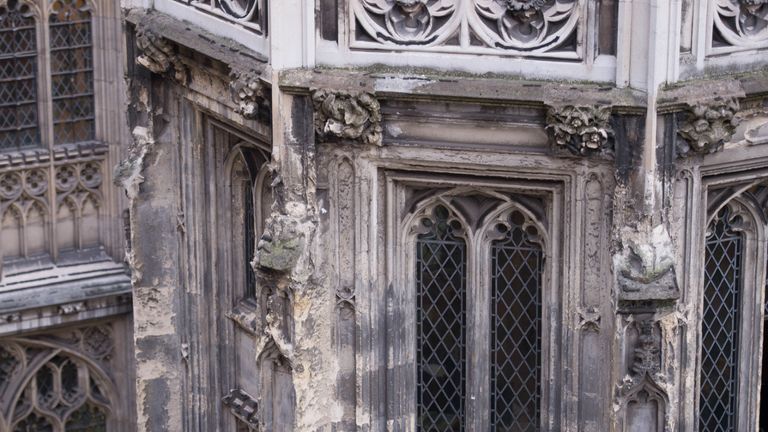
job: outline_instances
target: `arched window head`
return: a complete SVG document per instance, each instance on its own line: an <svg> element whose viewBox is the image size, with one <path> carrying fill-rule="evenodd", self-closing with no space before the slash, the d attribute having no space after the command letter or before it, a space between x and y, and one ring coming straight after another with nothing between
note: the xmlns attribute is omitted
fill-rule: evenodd
<svg viewBox="0 0 768 432"><path fill-rule="evenodd" d="M56 0L52 3L49 20L51 67L51 87L53 103L54 144L65 144L91 141L95 139L94 102L94 86L91 12L89 3L85 0Z"/></svg>
<svg viewBox="0 0 768 432"><path fill-rule="evenodd" d="M39 146L37 95L37 41L36 22L32 13L30 6L18 0L8 0L6 4L0 7L0 151L9 151L20 150Z"/></svg>

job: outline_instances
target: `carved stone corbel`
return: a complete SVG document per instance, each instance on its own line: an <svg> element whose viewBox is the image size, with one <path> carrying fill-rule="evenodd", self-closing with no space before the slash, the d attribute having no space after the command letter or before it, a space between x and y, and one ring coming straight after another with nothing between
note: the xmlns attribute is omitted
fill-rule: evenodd
<svg viewBox="0 0 768 432"><path fill-rule="evenodd" d="M579 155L586 155L600 152L606 148L609 137L613 132L610 126L611 106L600 106L596 105L586 106L560 105L562 106L550 106L547 111L546 122L546 127L557 147L566 148L574 154Z"/></svg>
<svg viewBox="0 0 768 432"><path fill-rule="evenodd" d="M268 114L270 110L269 98L267 94L268 90L260 78L258 74L247 72L233 71L230 75L231 80L230 87L233 101L236 105L235 112L250 120L253 120Z"/></svg>
<svg viewBox="0 0 768 432"><path fill-rule="evenodd" d="M740 108L738 99L734 97L719 97L715 99L688 106L684 121L679 125L678 134L681 138L678 142L678 154L683 157L691 153L702 154L714 153L722 149L725 143L731 139L739 123L739 119L736 115Z"/></svg>
<svg viewBox="0 0 768 432"><path fill-rule="evenodd" d="M146 28L139 27L136 36L136 44L141 53L136 59L136 63L157 74L171 74L174 79L183 85L186 85L188 81L188 72L186 67L175 52L173 47L165 38Z"/></svg>
<svg viewBox="0 0 768 432"><path fill-rule="evenodd" d="M344 140L354 140L371 145L382 145L381 111L379 102L372 93L342 91L322 89L313 90L312 96L315 113L315 128L317 135L321 138L335 137Z"/></svg>

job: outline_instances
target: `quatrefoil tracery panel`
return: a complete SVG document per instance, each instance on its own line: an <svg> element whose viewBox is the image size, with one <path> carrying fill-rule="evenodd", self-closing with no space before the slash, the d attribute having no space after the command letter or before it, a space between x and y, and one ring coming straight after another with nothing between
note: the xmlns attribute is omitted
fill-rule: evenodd
<svg viewBox="0 0 768 432"><path fill-rule="evenodd" d="M575 60L580 59L583 33L578 25L586 4L581 0L351 0L352 12L351 47L356 48L373 48L427 51L448 51L464 53L485 53L549 57Z"/></svg>

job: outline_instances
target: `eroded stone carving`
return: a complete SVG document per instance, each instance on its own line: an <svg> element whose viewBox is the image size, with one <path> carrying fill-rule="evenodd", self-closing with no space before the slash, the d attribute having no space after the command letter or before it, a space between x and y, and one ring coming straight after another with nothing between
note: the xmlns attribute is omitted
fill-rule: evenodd
<svg viewBox="0 0 768 432"><path fill-rule="evenodd" d="M257 252L253 266L275 271L288 272L295 266L304 249L305 240L303 231L299 227L300 221L290 216L279 214L274 214L268 219L266 229L257 246Z"/></svg>
<svg viewBox="0 0 768 432"><path fill-rule="evenodd" d="M678 294L676 275L674 265L674 249L670 235L663 225L658 225L650 229L643 229L636 231L628 228L622 232L624 247L614 258L621 298L629 300L666 299L675 298Z"/></svg>
<svg viewBox="0 0 768 432"><path fill-rule="evenodd" d="M315 125L316 133L321 137L333 136L345 140L358 140L365 144L378 145L382 144L381 112L379 103L373 94L366 92L351 92L319 89L314 91L312 96L315 110Z"/></svg>
<svg viewBox="0 0 768 432"><path fill-rule="evenodd" d="M188 80L188 73L186 67L175 52L173 46L163 37L145 28L140 27L137 32L136 39L137 48L143 53L136 58L136 63L157 74L164 74L172 72L173 79L182 84L186 84Z"/></svg>
<svg viewBox="0 0 768 432"><path fill-rule="evenodd" d="M583 155L598 152L604 149L612 132L609 124L611 112L610 107L604 106L580 106L566 105L564 106L553 106L548 109L546 120L548 130L557 146L566 148L576 155Z"/></svg>
<svg viewBox="0 0 768 432"><path fill-rule="evenodd" d="M258 430L259 426L258 417L258 401L242 389L232 389L227 395L223 397L222 401L238 419L244 422L249 426Z"/></svg>
<svg viewBox="0 0 768 432"><path fill-rule="evenodd" d="M637 345L634 351L634 362L632 366L632 370L635 375L639 377L647 374L653 376L661 371L660 356L660 338L654 329L655 326L652 320L644 320L637 323L637 327L639 334Z"/></svg>
<svg viewBox="0 0 768 432"><path fill-rule="evenodd" d="M730 140L734 133L739 122L736 114L739 110L739 103L737 98L718 98L708 102L698 104L694 106L689 106L684 122L679 126L678 133L683 140L678 140L678 152L682 157L692 153L704 154L716 152L723 148L725 142Z"/></svg>
<svg viewBox="0 0 768 432"><path fill-rule="evenodd" d="M235 112L250 120L256 119L260 114L260 105L266 113L271 111L269 105L265 87L257 74L234 72L230 76L232 79L230 86L233 100L236 105Z"/></svg>

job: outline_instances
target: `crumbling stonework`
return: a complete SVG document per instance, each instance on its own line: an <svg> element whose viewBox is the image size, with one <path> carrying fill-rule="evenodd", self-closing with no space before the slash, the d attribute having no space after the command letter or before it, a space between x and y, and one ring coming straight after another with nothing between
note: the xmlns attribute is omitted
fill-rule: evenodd
<svg viewBox="0 0 768 432"><path fill-rule="evenodd" d="M349 0L343 16L328 2L309 9L291 2L269 3L273 25L265 39L262 10L253 3L247 18L216 9L231 35L251 35L238 42L157 11L136 9L127 16L140 64L131 70L133 145L117 176L131 200L139 430L368 431L534 429L544 431L699 431L698 402L707 246L712 224L725 218L733 238L746 235L745 263L765 262L756 221L765 220L767 148L766 76L762 71L682 79L694 71L672 54L652 51L671 44L654 38L685 32L675 27L643 36L605 30L591 8L544 2L476 2L479 23L455 2ZM597 4L601 19L629 19L633 13L659 25L674 5L630 2L615 12ZM740 422L755 422L759 373L744 369L741 400ZM751 312L760 310L759 290L749 285L743 297ZM438 69L404 67L407 63L439 58ZM428 377L445 389L457 378L456 390L435 396ZM760 265L749 263L752 284L766 277ZM450 347L429 359L430 338ZM495 65L497 74L473 75L466 71ZM462 426L430 426L431 415ZM740 365L759 364L760 354L749 353ZM523 392L516 403L507 403L505 392ZM758 329L761 316L753 312L745 320ZM515 325L528 336L504 338ZM502 388L510 375L527 383ZM719 60L704 53L703 63L714 68ZM542 81L539 61L555 79ZM447 328L429 333L430 318ZM519 364L539 372L526 377ZM424 401L446 399L437 409ZM730 40L733 53L744 47Z"/></svg>

